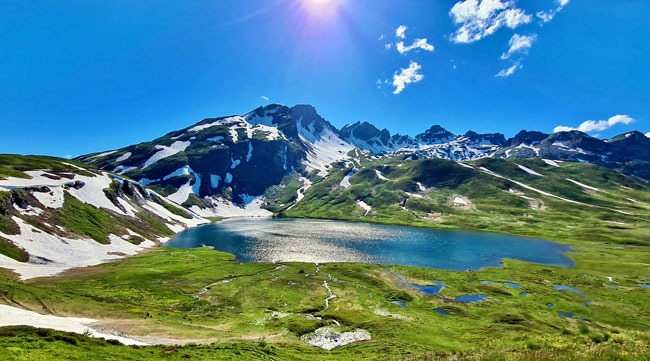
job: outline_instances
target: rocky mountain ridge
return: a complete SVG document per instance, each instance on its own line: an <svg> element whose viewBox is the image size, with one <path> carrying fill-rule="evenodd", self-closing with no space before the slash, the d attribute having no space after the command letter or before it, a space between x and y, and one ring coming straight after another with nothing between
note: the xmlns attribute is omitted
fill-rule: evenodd
<svg viewBox="0 0 650 361"><path fill-rule="evenodd" d="M535 158L592 163L645 179L650 179L650 140L638 132L629 132L608 140L601 140L577 131L549 134L533 131L522 131L509 140L501 133L480 134L470 130L461 135L453 134L438 124L415 136L392 134L386 129L380 130L368 122L349 124L339 130L318 114L315 108L309 105L288 106L272 104L241 115L205 119L189 127L169 133L155 140L107 152L90 154L76 159L105 170L126 176L152 188L172 201L181 204L202 216L269 215L269 206L273 203L284 204L289 200L299 199L302 193L312 184L327 176L336 163L353 161L362 157L403 156L414 158L435 158L459 161L471 161L489 157L510 158Z"/></svg>

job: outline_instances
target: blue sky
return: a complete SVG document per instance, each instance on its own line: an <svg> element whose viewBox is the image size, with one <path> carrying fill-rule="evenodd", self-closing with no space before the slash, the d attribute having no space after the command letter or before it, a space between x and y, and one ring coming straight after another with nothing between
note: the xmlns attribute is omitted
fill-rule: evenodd
<svg viewBox="0 0 650 361"><path fill-rule="evenodd" d="M3 0L0 15L0 126L0 152L65 156L117 148L151 139L210 117L241 114L267 103L313 104L324 117L338 127L357 121L368 121L393 132L414 135L437 123L454 132L501 132L510 137L522 129L551 132L558 126L584 129L605 138L633 129L650 133L650 49L649 0L462 0L271 0L205 1ZM410 79L397 95L400 79ZM404 38L395 31L405 25Z"/></svg>

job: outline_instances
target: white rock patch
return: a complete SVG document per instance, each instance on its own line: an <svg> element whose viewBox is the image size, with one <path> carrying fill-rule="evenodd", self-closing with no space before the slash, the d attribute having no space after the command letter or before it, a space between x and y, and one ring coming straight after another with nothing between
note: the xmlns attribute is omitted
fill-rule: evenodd
<svg viewBox="0 0 650 361"><path fill-rule="evenodd" d="M369 340L372 338L370 333L366 330L362 329L358 329L354 331L341 333L330 327L322 327L310 334L302 336L301 339L309 345L309 346L318 347L329 351L335 348L347 345L356 342Z"/></svg>

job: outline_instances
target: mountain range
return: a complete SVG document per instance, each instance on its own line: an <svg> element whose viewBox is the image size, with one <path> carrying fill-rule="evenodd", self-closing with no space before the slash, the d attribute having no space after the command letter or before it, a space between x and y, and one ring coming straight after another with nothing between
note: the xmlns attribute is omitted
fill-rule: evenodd
<svg viewBox="0 0 650 361"><path fill-rule="evenodd" d="M327 177L335 163L358 160L362 157L379 157L402 156L411 159L446 159L461 162L487 158L503 158L507 159L530 158L590 163L618 171L624 174L650 180L650 139L638 131L628 132L610 139L602 140L578 131L561 132L551 134L524 130L508 140L500 133L480 134L470 130L461 135L453 134L438 124L415 136L392 134L386 129L381 130L367 122L350 124L338 129L318 114L315 108L309 105L288 106L272 104L241 115L205 119L184 129L172 132L154 140L115 150L81 156L77 160L137 181L201 216L267 215L276 210L273 203L285 204L288 199L298 200L311 185Z"/></svg>

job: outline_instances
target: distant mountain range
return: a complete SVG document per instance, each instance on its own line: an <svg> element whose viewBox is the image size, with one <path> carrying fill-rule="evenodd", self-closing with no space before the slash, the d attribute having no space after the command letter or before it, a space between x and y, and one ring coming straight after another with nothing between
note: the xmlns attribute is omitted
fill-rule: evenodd
<svg viewBox="0 0 650 361"><path fill-rule="evenodd" d="M187 128L172 132L154 140L115 150L81 156L78 160L118 174L122 174L152 188L172 201L188 208L202 216L236 215L240 212L262 215L269 214L269 206L276 200L298 192L298 199L312 183L326 177L334 164L364 157L409 156L413 158L434 158L467 161L490 157L503 158L535 158L592 163L650 181L650 139L640 132L632 131L607 140L601 140L577 131L548 134L532 131L522 131L509 140L501 133L480 134L470 130L462 135L455 135L437 124L415 137L391 133L386 129L380 130L368 122L350 124L339 130L318 114L315 108L309 105L286 106L274 104L256 109L246 114L206 119Z"/></svg>

